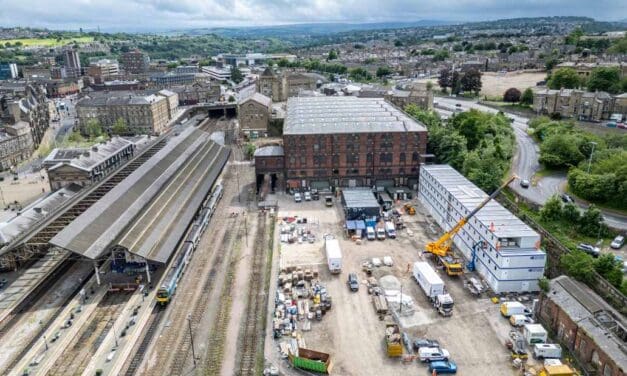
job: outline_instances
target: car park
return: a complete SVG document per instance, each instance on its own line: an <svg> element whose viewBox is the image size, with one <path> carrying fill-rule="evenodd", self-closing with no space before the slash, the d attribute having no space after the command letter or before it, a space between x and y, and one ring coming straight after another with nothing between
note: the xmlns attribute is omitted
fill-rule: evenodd
<svg viewBox="0 0 627 376"><path fill-rule="evenodd" d="M359 282L356 273L349 273L347 283L348 286L351 291L355 292L359 290Z"/></svg>
<svg viewBox="0 0 627 376"><path fill-rule="evenodd" d="M423 347L418 350L419 358L421 362L442 361L447 361L450 355L446 349L442 349L437 347Z"/></svg>
<svg viewBox="0 0 627 376"><path fill-rule="evenodd" d="M421 348L431 347L438 348L440 347L438 341L424 338L418 338L413 341L413 345L414 351L417 351Z"/></svg>
<svg viewBox="0 0 627 376"><path fill-rule="evenodd" d="M615 249L619 249L624 245L625 241L625 237L621 235L617 235L613 240L610 245L611 248Z"/></svg>
<svg viewBox="0 0 627 376"><path fill-rule="evenodd" d="M530 181L527 179L522 179L520 182L520 186L523 188L529 188L530 184Z"/></svg>
<svg viewBox="0 0 627 376"><path fill-rule="evenodd" d="M585 252L589 254L594 257L598 257L600 254L600 249L597 247L585 243L581 243L577 245L577 249Z"/></svg>
<svg viewBox="0 0 627 376"><path fill-rule="evenodd" d="M457 370L456 362L451 361L434 361L429 364L429 372L436 375L443 374L456 374Z"/></svg>

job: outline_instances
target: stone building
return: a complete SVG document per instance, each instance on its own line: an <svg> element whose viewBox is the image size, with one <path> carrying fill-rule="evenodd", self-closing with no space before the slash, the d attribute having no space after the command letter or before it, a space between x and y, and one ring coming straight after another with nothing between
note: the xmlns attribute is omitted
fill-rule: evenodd
<svg viewBox="0 0 627 376"><path fill-rule="evenodd" d="M115 170L125 162L133 157L135 150L135 143L120 137L114 137L105 143L95 145L90 148L68 149L54 149L44 160L43 165L47 171L51 190L54 191L64 187L70 184L76 184L82 186L90 185L102 179Z"/></svg>
<svg viewBox="0 0 627 376"><path fill-rule="evenodd" d="M17 123L10 125L4 125L0 130L0 170L6 170L29 158L32 154L34 150L34 146L30 126L26 121L18 121Z"/></svg>
<svg viewBox="0 0 627 376"><path fill-rule="evenodd" d="M172 86L170 90L178 94L179 104L182 105L192 105L200 103L208 103L217 101L220 99L221 91L220 84L214 81L208 82L196 82L190 85Z"/></svg>
<svg viewBox="0 0 627 376"><path fill-rule="evenodd" d="M0 107L2 111L2 115L10 125L23 121L29 124L33 141L34 148L38 147L49 124L50 115L46 95L46 90L42 85L34 84L21 83L19 88L17 85L13 91L0 95Z"/></svg>
<svg viewBox="0 0 627 376"><path fill-rule="evenodd" d="M266 96L271 98L275 102L281 102L285 101L290 97L298 96L300 91L308 91L316 89L316 79L311 76L304 73L296 72L282 72L276 73L272 68L268 67L264 71L259 77L257 84L257 91Z"/></svg>
<svg viewBox="0 0 627 376"><path fill-rule="evenodd" d="M238 118L241 132L245 136L253 139L266 136L270 119L272 108L272 100L268 97L259 93L256 93L239 104L238 109Z"/></svg>
<svg viewBox="0 0 627 376"><path fill-rule="evenodd" d="M61 79L59 80L49 80L45 81L46 89L49 97L53 98L57 98L80 93L83 87L83 81L75 79Z"/></svg>
<svg viewBox="0 0 627 376"><path fill-rule="evenodd" d="M148 71L150 64L150 59L148 55L136 49L136 50L131 51L123 53L120 58L120 63L122 67L127 73L138 74L145 73Z"/></svg>
<svg viewBox="0 0 627 376"><path fill-rule="evenodd" d="M586 374L609 376L625 376L627 369L627 353L624 348L627 340L627 323L624 317L589 288L581 283L566 276L560 276L549 281L549 291L541 296L537 308L536 315L541 323L552 333L555 339L569 350L584 368Z"/></svg>
<svg viewBox="0 0 627 376"><path fill-rule="evenodd" d="M405 90L395 89L385 94L385 99L399 108L404 109L408 104L413 104L424 110L433 110L433 91L427 88L426 84L421 84L415 83L408 86Z"/></svg>
<svg viewBox="0 0 627 376"><path fill-rule="evenodd" d="M284 167L273 172L284 176L286 185L293 188L307 187L326 189L330 187L379 186L412 186L418 184L419 165L425 162L427 139L427 130L424 126L381 98L359 98L351 96L343 97L302 97L290 98L287 103L287 112L283 133ZM272 173L265 165L264 173Z"/></svg>
<svg viewBox="0 0 627 376"><path fill-rule="evenodd" d="M164 89L163 89L159 91L158 90L157 95L164 97L167 99L168 111L168 115L170 119L174 118L179 105L179 101L178 94L172 91Z"/></svg>
<svg viewBox="0 0 627 376"><path fill-rule="evenodd" d="M119 118L123 119L130 132L136 134L158 134L164 131L170 120L170 109L171 103L167 97L155 94L145 95L135 95L131 94L122 96L109 95L107 96L87 97L77 103L76 108L80 128L83 133L86 126L90 120L96 119L105 131L110 132L113 125Z"/></svg>
<svg viewBox="0 0 627 376"><path fill-rule="evenodd" d="M558 114L562 117L572 117L579 120L590 121L599 121L609 119L610 115L614 112L614 98L607 93L603 92L586 92L581 90L569 89L554 90L548 89L535 91L533 101L533 108L535 112L539 114L550 115Z"/></svg>
<svg viewBox="0 0 627 376"><path fill-rule="evenodd" d="M102 59L91 62L87 70L87 74L92 77L93 77L96 83L101 83L105 81L112 76L117 76L119 73L119 65L116 60L106 59Z"/></svg>

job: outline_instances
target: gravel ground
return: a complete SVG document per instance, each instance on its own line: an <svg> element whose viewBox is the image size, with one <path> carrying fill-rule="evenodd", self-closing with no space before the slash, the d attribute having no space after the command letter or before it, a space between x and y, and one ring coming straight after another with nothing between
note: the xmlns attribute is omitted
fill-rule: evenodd
<svg viewBox="0 0 627 376"><path fill-rule="evenodd" d="M295 203L290 196L278 194L279 216L296 215L319 219L318 241L312 245L306 244L280 244L281 265L306 265L319 264L320 277L333 299L333 309L319 322L312 322L312 330L303 334L307 348L331 354L333 362L333 375L365 375L428 374L427 368L416 361L405 365L399 360L386 357L383 339L385 323L394 321L389 314L382 323L374 311L371 300L363 283L366 275L361 270L361 265L364 260L374 257L392 256L395 266L375 268L373 275L378 278L388 274L396 276L403 286L403 293L412 296L417 314L413 317L415 325L403 329L413 337L426 336L438 340L451 354L452 359L457 362L459 370L458 375L517 375L510 364L509 355L503 344L509 334L509 324L498 314L498 307L486 297L479 299L473 297L464 290L461 281L442 276L456 304L453 316L448 319L437 315L408 271L408 265L422 258L420 252L426 242L435 237L437 230L430 226L419 209L416 216L403 216L410 231L401 230L397 239L366 242L359 245L345 238L342 233L341 222L343 215L339 206L329 209L320 201ZM334 233L340 240L343 253L343 272L339 275L331 275L326 268L323 246L320 234L325 232ZM294 373L285 360L279 360L278 342L270 339L266 347L266 357L285 374ZM346 286L347 274L355 271L362 282L360 290L356 293L350 292ZM274 285L270 292L274 296Z"/></svg>

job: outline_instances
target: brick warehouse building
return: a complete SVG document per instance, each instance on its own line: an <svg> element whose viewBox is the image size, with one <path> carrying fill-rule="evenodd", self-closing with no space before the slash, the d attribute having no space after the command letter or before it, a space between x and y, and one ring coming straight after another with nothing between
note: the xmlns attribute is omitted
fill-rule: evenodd
<svg viewBox="0 0 627 376"><path fill-rule="evenodd" d="M322 189L333 187L374 186L416 186L418 181L419 165L425 161L427 141L427 128L381 98L333 97L295 97L288 100L283 135L283 168L273 172L283 176L287 187L295 188L308 187ZM274 173L265 166L261 171L258 167L258 175ZM256 157L256 166L260 166L263 161Z"/></svg>

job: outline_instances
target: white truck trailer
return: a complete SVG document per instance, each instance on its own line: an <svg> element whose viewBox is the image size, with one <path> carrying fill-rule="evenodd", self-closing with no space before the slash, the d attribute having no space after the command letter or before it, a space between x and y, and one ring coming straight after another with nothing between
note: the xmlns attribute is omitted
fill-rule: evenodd
<svg viewBox="0 0 627 376"><path fill-rule="evenodd" d="M327 235L325 238L325 248L326 252L327 262L330 272L336 274L341 273L342 267L342 255L340 246L339 241L332 236Z"/></svg>
<svg viewBox="0 0 627 376"><path fill-rule="evenodd" d="M451 296L446 292L444 283L431 266L426 262L415 262L413 266L413 276L439 313L444 316L451 316L454 302Z"/></svg>

